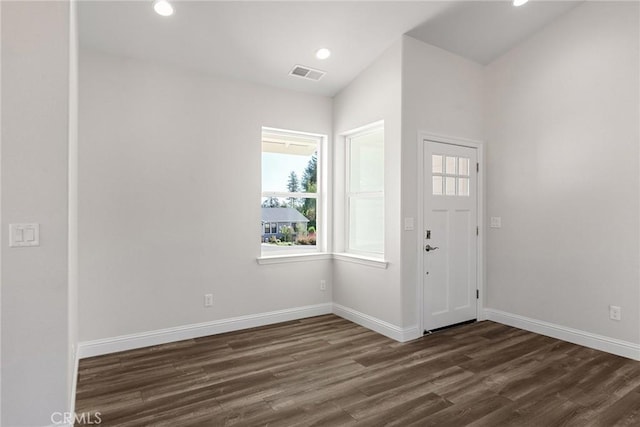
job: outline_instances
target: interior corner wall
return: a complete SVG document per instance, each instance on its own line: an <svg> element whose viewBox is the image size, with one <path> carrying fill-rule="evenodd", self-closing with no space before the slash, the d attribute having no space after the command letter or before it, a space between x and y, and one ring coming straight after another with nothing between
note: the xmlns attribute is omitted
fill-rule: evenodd
<svg viewBox="0 0 640 427"><path fill-rule="evenodd" d="M277 89L186 70L163 64L109 55L80 48L79 187L79 338L82 342L294 308L331 303L331 291L320 291L319 280L331 280L331 259L259 266L256 260L260 254L261 126L331 135L331 98ZM214 307L204 308L203 295L213 293Z"/></svg>
<svg viewBox="0 0 640 427"><path fill-rule="evenodd" d="M584 2L486 68L487 216L502 217L502 228L489 229L487 239L487 306L492 309L632 343L640 343L639 210L640 83L639 6L638 2ZM622 307L622 321L609 320L609 304Z"/></svg>
<svg viewBox="0 0 640 427"><path fill-rule="evenodd" d="M4 1L0 3L1 12L2 114L1 203L2 231L8 230L11 223L40 223L40 247L9 248L8 233L2 232L2 296L1 300L2 378L2 426L35 426L52 424L52 413L69 411L68 368L69 353L68 312L68 188L70 11L68 2L14 2Z"/></svg>
<svg viewBox="0 0 640 427"><path fill-rule="evenodd" d="M69 121L68 130L69 134L68 159L68 344L69 348L68 377L69 409L75 409L75 386L77 379L76 365L78 353L78 230L78 53L77 12L77 0L71 0L69 4L70 20L69 33Z"/></svg>
<svg viewBox="0 0 640 427"><path fill-rule="evenodd" d="M388 268L384 270L369 266L334 259L333 285L334 303L396 326L402 325L400 277L400 208L401 100L401 42L399 40L390 47L372 64L334 98L333 108L334 140L334 252L344 252L346 231L344 222L345 202L345 149L343 133L384 119L384 199L384 244L385 258L388 262Z"/></svg>
<svg viewBox="0 0 640 427"><path fill-rule="evenodd" d="M417 200L417 193L419 188L418 169L421 165L417 148L419 131L437 135L479 141L483 141L483 67L476 63L408 36L404 36L402 46L402 168L402 217L415 218L415 224L419 224ZM418 239L422 239L422 230L402 231L402 300L403 324L407 326L416 325L419 314L416 299L419 283L417 272L418 258L424 254L417 251Z"/></svg>

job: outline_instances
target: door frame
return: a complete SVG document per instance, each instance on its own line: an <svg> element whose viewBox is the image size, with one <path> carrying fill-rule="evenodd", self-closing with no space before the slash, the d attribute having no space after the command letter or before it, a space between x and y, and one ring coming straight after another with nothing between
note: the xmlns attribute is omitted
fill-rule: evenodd
<svg viewBox="0 0 640 427"><path fill-rule="evenodd" d="M484 221L484 145L482 141L439 135L419 130L417 141L417 220L418 236L416 249L418 253L416 277L416 298L419 336L423 336L424 326L424 291L423 280L424 262L422 254L424 241L423 234L425 229L424 218L424 153L424 145L427 141L473 148L477 149L477 161L479 165L479 171L477 175L477 217L479 232L477 243L477 267L476 278L479 297L476 301L477 321L486 320L484 309L485 297L484 274L485 270L484 257L485 240L484 235L485 230Z"/></svg>

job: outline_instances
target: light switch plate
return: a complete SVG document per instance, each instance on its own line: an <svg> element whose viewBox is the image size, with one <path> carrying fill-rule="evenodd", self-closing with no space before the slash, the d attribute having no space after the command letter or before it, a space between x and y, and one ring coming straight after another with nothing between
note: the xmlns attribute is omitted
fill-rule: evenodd
<svg viewBox="0 0 640 427"><path fill-rule="evenodd" d="M501 228L501 217L491 217L490 220L490 227L493 228Z"/></svg>
<svg viewBox="0 0 640 427"><path fill-rule="evenodd" d="M411 231L409 230L414 230L414 218L412 217L408 217L404 218L404 230Z"/></svg>
<svg viewBox="0 0 640 427"><path fill-rule="evenodd" d="M9 224L9 247L32 247L40 245L39 238L39 223L23 223L19 224Z"/></svg>

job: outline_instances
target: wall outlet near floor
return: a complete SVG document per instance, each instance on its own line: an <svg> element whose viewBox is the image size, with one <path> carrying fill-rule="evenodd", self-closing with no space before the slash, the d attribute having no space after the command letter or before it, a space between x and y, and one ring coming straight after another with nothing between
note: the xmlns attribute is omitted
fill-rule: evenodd
<svg viewBox="0 0 640 427"><path fill-rule="evenodd" d="M609 315L611 320L621 321L621 307L617 306L610 305L609 308Z"/></svg>
<svg viewBox="0 0 640 427"><path fill-rule="evenodd" d="M212 307L213 305L213 294L205 294L204 297L204 306L207 307Z"/></svg>
<svg viewBox="0 0 640 427"><path fill-rule="evenodd" d="M326 280L320 280L320 290L322 291L326 291Z"/></svg>

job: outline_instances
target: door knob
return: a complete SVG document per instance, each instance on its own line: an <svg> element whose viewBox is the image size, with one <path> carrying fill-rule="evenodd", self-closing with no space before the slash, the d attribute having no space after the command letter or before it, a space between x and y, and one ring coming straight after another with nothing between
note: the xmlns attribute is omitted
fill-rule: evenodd
<svg viewBox="0 0 640 427"><path fill-rule="evenodd" d="M439 249L438 247L433 247L428 244L425 247L425 251L427 252Z"/></svg>

